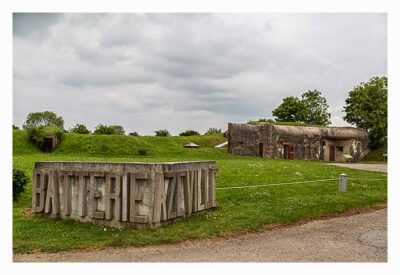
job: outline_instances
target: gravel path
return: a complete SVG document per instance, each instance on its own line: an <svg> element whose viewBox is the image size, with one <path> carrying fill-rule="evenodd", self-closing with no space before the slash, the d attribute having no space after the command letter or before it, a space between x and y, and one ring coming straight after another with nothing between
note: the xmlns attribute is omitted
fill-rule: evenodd
<svg viewBox="0 0 400 275"><path fill-rule="evenodd" d="M374 171L383 172L387 173L387 163L381 164L373 164L355 163L329 163L329 165L333 165L343 167L361 170Z"/></svg>
<svg viewBox="0 0 400 275"><path fill-rule="evenodd" d="M248 233L234 237L207 239L183 242L175 244L139 247L116 248L97 250L82 250L54 253L14 254L14 262L387 262L387 209L381 209L365 213L320 220L311 221L303 224L266 230L256 233Z"/></svg>

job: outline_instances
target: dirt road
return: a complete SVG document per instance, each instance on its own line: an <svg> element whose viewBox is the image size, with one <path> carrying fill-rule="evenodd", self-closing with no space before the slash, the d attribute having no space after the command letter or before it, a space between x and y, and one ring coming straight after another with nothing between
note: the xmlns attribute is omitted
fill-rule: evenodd
<svg viewBox="0 0 400 275"><path fill-rule="evenodd" d="M343 167L361 170L374 171L383 172L387 173L387 165L386 163L380 164L374 164L356 163L329 163L329 165L333 165Z"/></svg>
<svg viewBox="0 0 400 275"><path fill-rule="evenodd" d="M385 208L366 213L328 219L311 221L304 224L268 230L256 233L249 233L236 237L207 239L182 242L177 244L161 245L142 247L114 248L110 249L73 251L52 254L48 253L20 254L14 255L14 262L387 262L387 212Z"/></svg>

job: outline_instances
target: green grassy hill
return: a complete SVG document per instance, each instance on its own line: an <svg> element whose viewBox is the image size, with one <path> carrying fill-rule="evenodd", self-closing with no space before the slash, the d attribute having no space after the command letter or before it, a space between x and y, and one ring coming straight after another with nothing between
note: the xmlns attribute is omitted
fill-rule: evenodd
<svg viewBox="0 0 400 275"><path fill-rule="evenodd" d="M101 135L85 135L79 134L65 133L61 144L50 154L55 155L71 155L94 156L108 156L113 157L136 156L144 156L138 150L146 151L145 156L167 156L180 155L189 153L189 155L199 153L199 151L191 152L198 149L186 149L182 146L189 142L193 142L197 144L202 148L211 148L227 140L221 134L204 136L176 137L157 137L145 136L141 137L131 136ZM38 149L28 141L27 132L20 130L15 130L13 137L13 150L14 154L24 154L41 153Z"/></svg>
<svg viewBox="0 0 400 275"><path fill-rule="evenodd" d="M14 155L19 154L27 154L40 153L40 150L34 145L28 141L28 136L26 131L22 130L13 130L13 153Z"/></svg>

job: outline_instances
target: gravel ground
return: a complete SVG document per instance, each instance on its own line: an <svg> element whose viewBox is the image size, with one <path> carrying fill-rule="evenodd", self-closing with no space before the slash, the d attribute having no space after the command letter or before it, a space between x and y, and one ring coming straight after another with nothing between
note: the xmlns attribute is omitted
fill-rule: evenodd
<svg viewBox="0 0 400 275"><path fill-rule="evenodd" d="M333 165L343 167L361 170L374 171L383 172L387 173L387 163L381 164L373 164L355 163L329 163L329 165Z"/></svg>
<svg viewBox="0 0 400 275"><path fill-rule="evenodd" d="M114 248L98 250L80 250L57 253L14 254L14 262L387 262L387 209L380 209L365 213L326 219L310 221L302 224L271 229L266 229L256 233L247 233L236 237L216 238L181 242L176 244L160 245L141 247Z"/></svg>

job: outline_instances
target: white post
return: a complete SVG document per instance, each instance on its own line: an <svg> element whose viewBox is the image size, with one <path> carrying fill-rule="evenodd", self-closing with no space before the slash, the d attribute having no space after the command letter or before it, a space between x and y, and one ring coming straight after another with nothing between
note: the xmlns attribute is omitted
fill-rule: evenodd
<svg viewBox="0 0 400 275"><path fill-rule="evenodd" d="M343 192L343 193L347 191L347 175L343 173L339 175L339 192Z"/></svg>

